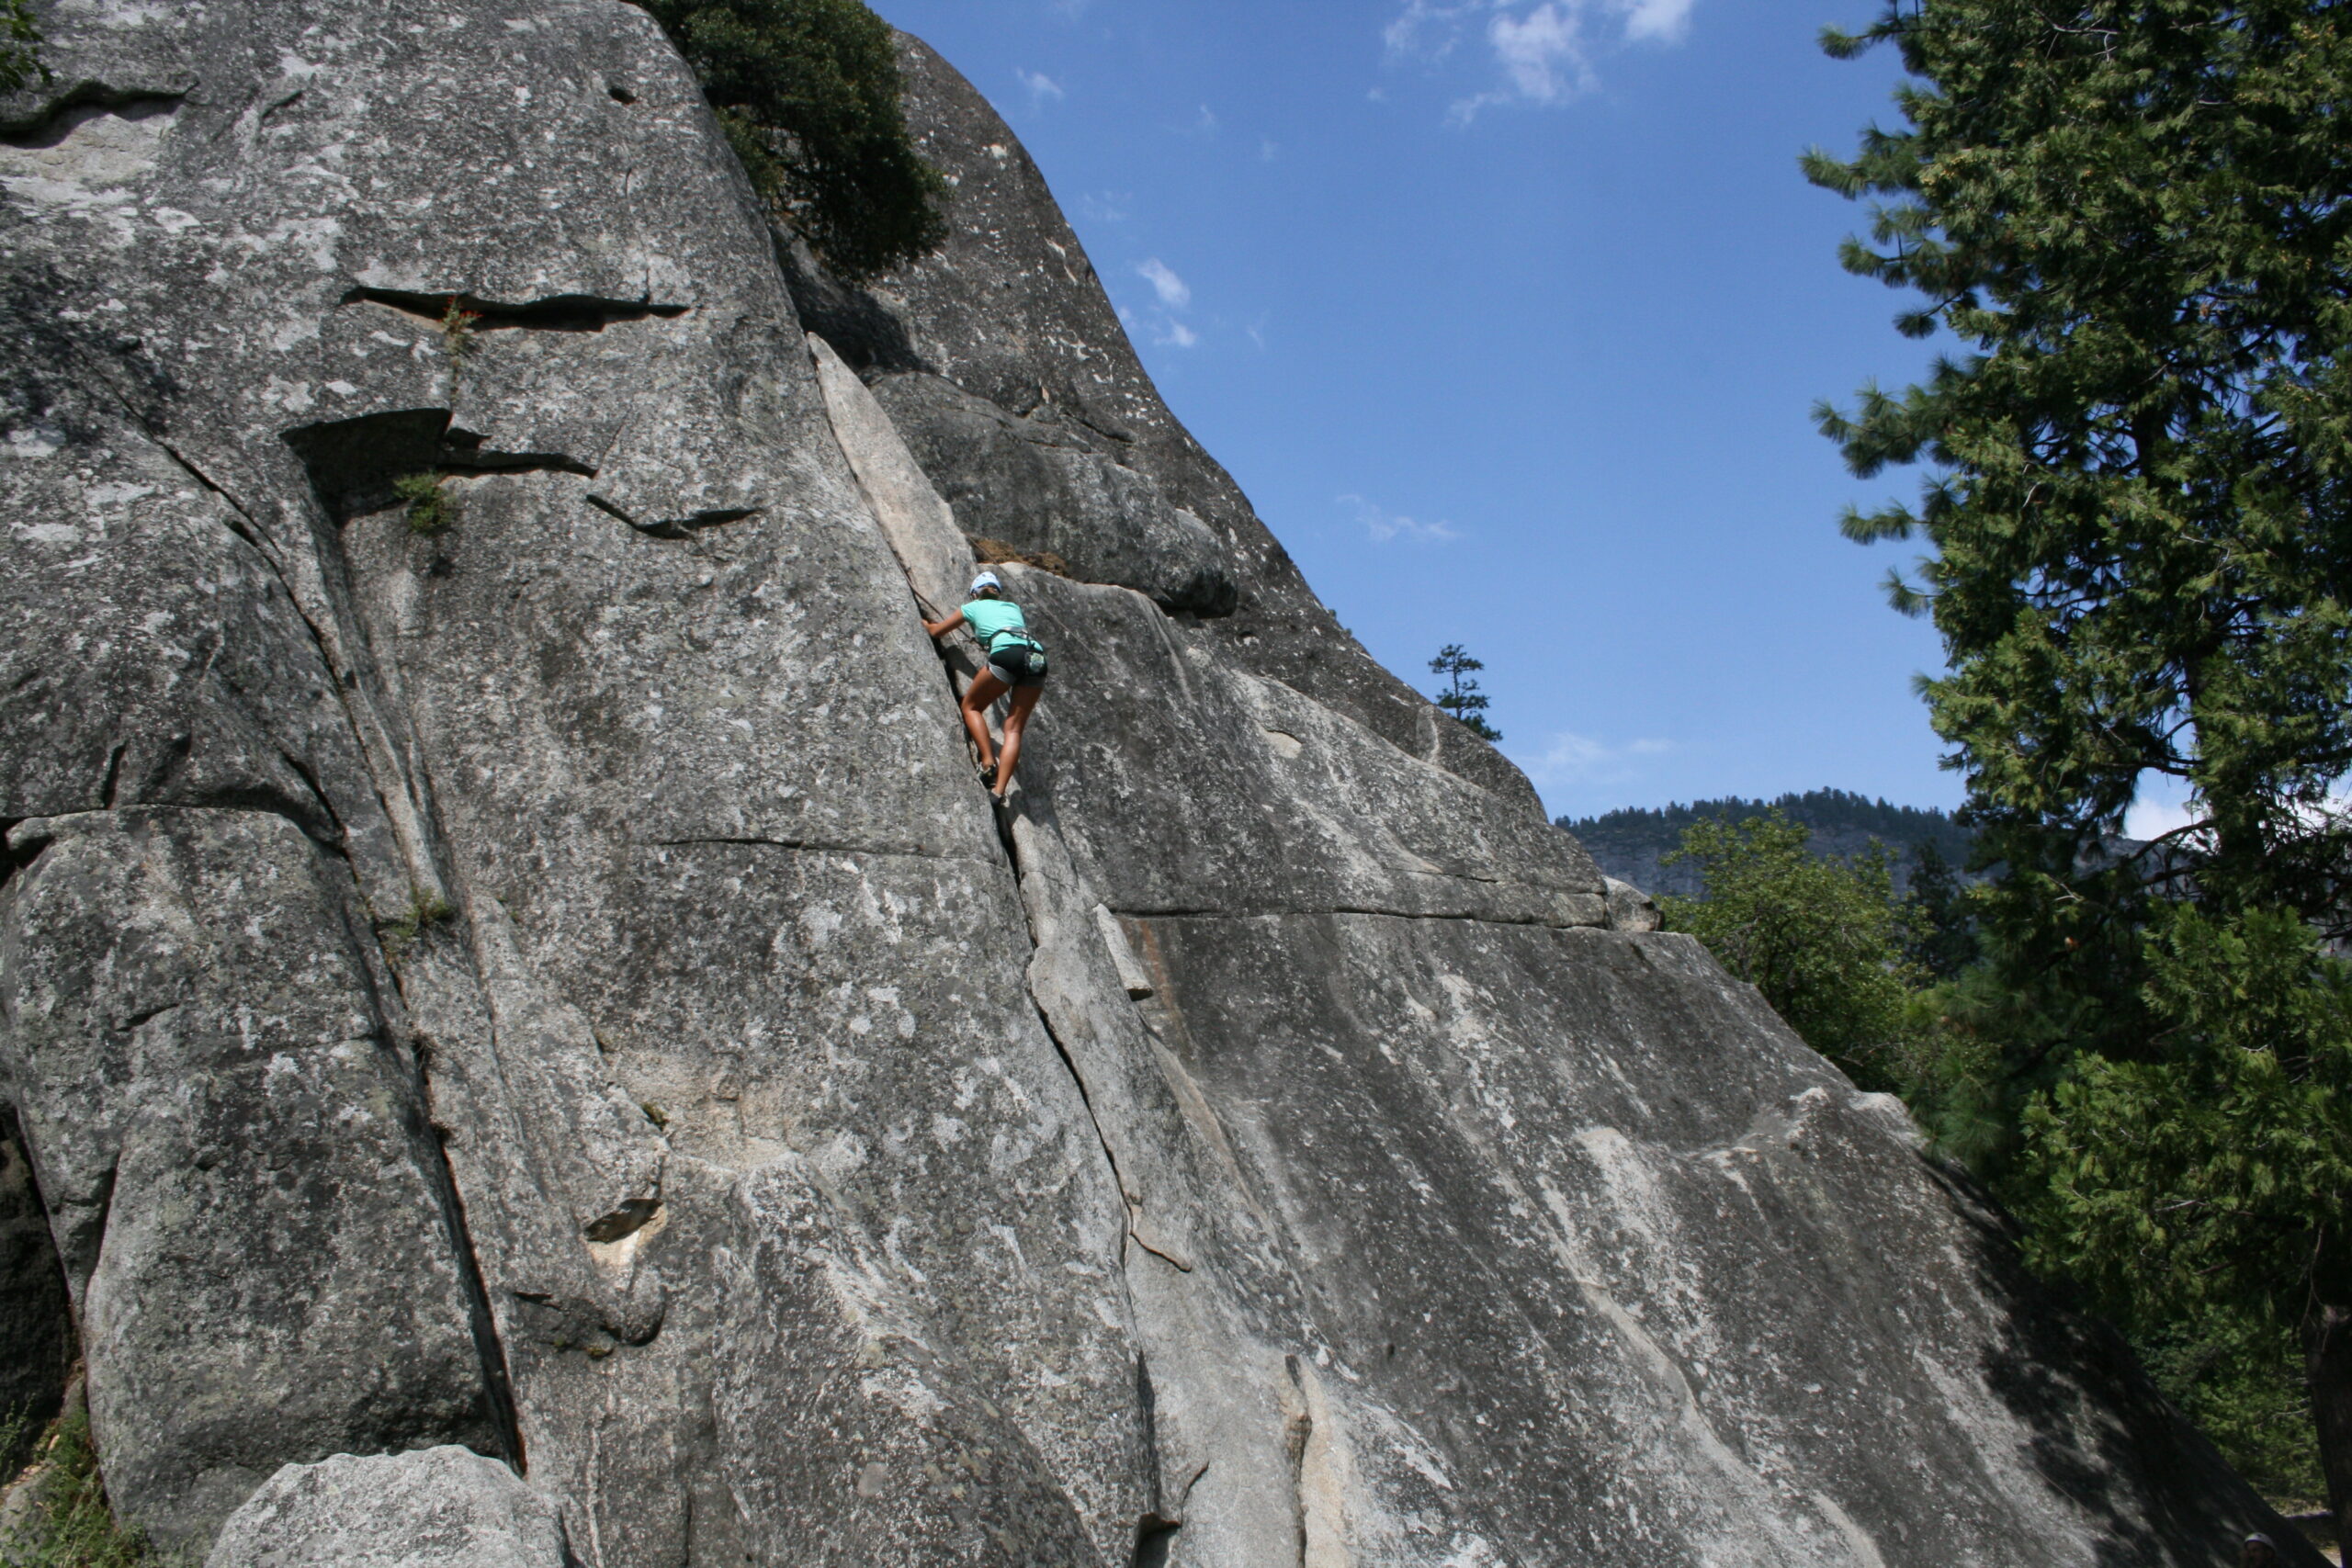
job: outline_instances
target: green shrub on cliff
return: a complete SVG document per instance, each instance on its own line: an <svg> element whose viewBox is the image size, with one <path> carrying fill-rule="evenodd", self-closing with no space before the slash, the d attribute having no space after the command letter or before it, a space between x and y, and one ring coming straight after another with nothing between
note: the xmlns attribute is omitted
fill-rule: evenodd
<svg viewBox="0 0 2352 1568"><path fill-rule="evenodd" d="M834 273L855 283L889 271L928 254L944 238L945 183L916 152L900 107L901 82L888 27L859 0L638 0L663 28L694 70L755 186L775 210L809 243Z"/></svg>

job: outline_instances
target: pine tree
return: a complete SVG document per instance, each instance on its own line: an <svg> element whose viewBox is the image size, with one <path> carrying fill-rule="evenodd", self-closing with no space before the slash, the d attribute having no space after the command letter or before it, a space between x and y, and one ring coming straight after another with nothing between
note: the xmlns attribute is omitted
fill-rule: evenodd
<svg viewBox="0 0 2352 1568"><path fill-rule="evenodd" d="M1981 953L1964 886L1933 840L1921 840L1915 847L1906 898L1912 916L1913 937L1907 947L1909 957L1936 980L1951 979L1977 960Z"/></svg>
<svg viewBox="0 0 2352 1568"><path fill-rule="evenodd" d="M2033 1217L2041 1257L2108 1283L2109 1303L2145 1328L2162 1281L2218 1300L2290 1303L2305 1342L2322 1461L2340 1530L2352 1531L2352 1258L2340 1234L2346 1178L2312 1150L2344 1145L2346 1019L2315 939L2352 933L2352 826L2331 795L2352 767L2352 8L2334 0L1891 0L1866 33L1825 37L1833 55L1891 41L1914 79L1896 96L1905 125L1868 130L1857 157L1805 156L1815 183L1876 204L1871 242L1847 242L1848 269L1925 296L1896 321L1906 335L1957 338L1921 384L1816 412L1860 477L1915 460L1931 466L1920 502L1844 519L1855 540L1923 538L1932 550L1915 581L1889 584L1897 607L1934 617L1948 672L1924 683L1932 720L1970 789L1964 817L2005 874L1977 900L1993 988L2031 1026L1996 1041L2008 1083L2031 1083L2012 1200ZM2146 848L2119 850L2121 818L2151 774L2186 784L2200 819ZM2292 1048L2262 1033L2267 986L2300 996Z"/></svg>
<svg viewBox="0 0 2352 1568"><path fill-rule="evenodd" d="M1490 743L1501 740L1503 735L1483 716L1489 703L1471 673L1485 668L1482 661L1469 655L1461 644L1448 644L1430 662L1430 671L1446 679L1446 685L1432 700L1440 707Z"/></svg>

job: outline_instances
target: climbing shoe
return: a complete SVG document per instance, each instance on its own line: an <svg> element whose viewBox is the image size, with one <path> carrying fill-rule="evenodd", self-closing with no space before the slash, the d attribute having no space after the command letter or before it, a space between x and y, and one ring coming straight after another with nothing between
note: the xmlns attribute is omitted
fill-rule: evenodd
<svg viewBox="0 0 2352 1568"><path fill-rule="evenodd" d="M980 780L984 786L993 791L997 775L997 769L995 763L989 763L979 768L978 772Z"/></svg>

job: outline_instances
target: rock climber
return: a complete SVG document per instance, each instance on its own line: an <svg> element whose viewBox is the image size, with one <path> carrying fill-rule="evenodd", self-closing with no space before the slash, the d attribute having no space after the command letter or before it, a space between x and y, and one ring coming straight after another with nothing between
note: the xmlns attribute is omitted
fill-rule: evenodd
<svg viewBox="0 0 2352 1568"><path fill-rule="evenodd" d="M1021 606L1003 597L1001 580L992 571L981 570L969 586L970 600L953 614L923 625L935 640L967 624L983 650L987 664L964 694L960 713L978 754L981 780L1000 805L1004 801L1016 767L1026 721L1040 698L1047 671L1047 650L1028 633ZM1004 721L1001 754L995 751L987 719L988 709L1009 690L1012 697Z"/></svg>
<svg viewBox="0 0 2352 1568"><path fill-rule="evenodd" d="M2267 1535L2256 1533L2246 1537L2242 1546L2241 1558L2241 1568L2274 1568L2278 1560L2276 1545Z"/></svg>

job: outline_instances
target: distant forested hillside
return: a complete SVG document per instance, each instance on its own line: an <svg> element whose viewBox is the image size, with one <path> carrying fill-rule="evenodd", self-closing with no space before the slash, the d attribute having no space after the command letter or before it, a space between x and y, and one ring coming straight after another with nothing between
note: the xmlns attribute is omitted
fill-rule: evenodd
<svg viewBox="0 0 2352 1568"><path fill-rule="evenodd" d="M1955 870L1966 866L1973 836L1940 809L1904 807L1841 790L1821 789L1765 801L1728 797L1653 809L1627 808L1583 818L1560 818L1555 822L1580 840L1606 873L1653 894L1694 896L1701 892L1696 868L1687 864L1660 865L1661 858L1678 848L1684 829L1703 818L1727 818L1736 821L1776 808L1813 829L1808 847L1817 854L1845 857L1865 852L1873 841L1883 843L1894 855L1897 891L1906 889L1915 845L1931 840Z"/></svg>

